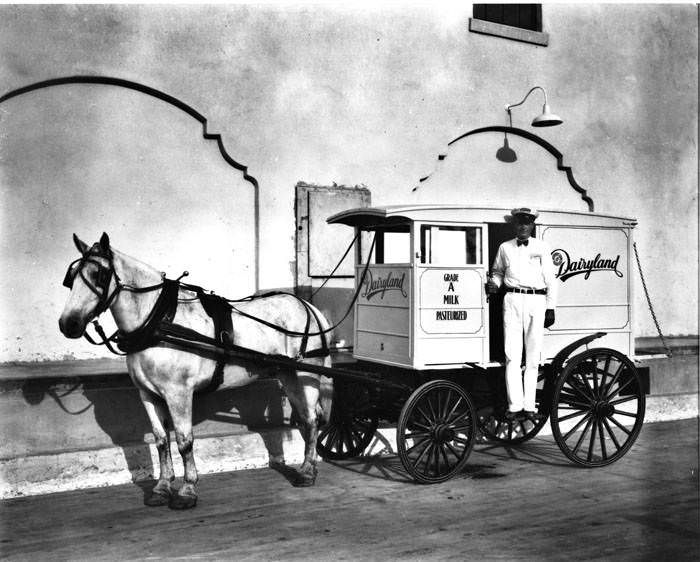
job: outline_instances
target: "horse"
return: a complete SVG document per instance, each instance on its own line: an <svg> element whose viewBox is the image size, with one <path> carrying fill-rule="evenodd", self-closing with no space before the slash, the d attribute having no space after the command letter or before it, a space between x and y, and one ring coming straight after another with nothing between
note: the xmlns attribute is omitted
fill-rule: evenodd
<svg viewBox="0 0 700 562"><path fill-rule="evenodd" d="M88 323L100 315L109 309L118 331L109 339L101 332L103 343L115 342L125 351L128 372L138 392L151 424L159 457L159 476L151 494L145 501L148 506L167 505L177 510L196 506L198 474L193 453L192 415L194 394L217 384L219 389L239 387L263 377L273 376L278 379L296 414L305 444L304 459L292 483L297 486L313 486L317 475L317 457L316 446L320 425L329 419L332 396L332 380L321 371L331 365L326 339L330 330L328 321L319 310L291 293L273 293L232 301L206 293L199 287L168 279L154 268L113 248L105 232L90 248L74 234L73 240L81 256L69 266L64 283L71 290L59 320L59 329L65 337L75 339L85 335L91 343L97 343L85 332ZM229 355L222 361L220 349L228 346L251 351L261 357L271 355L289 359L289 365L271 367L264 363ZM174 430L178 450L184 465L183 484L176 490L170 447L170 429ZM200 340L202 349L176 343L188 340ZM322 366L314 372L304 370L302 366ZM218 317L211 309L218 303Z"/></svg>

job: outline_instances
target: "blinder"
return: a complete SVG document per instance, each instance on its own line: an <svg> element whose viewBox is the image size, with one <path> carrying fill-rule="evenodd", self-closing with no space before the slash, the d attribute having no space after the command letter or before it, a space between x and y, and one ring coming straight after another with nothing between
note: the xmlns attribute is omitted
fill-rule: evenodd
<svg viewBox="0 0 700 562"><path fill-rule="evenodd" d="M110 257L104 256L100 254L88 252L84 255L73 262L69 265L63 281L63 286L72 290L75 278L79 275L88 287L100 300L102 306L97 308L105 307L112 299L115 294L108 296L109 286L113 275L116 275ZM94 282L84 274L85 266L88 263L95 265L97 269L96 277ZM106 267L98 261L91 257L103 257L109 260L110 266Z"/></svg>

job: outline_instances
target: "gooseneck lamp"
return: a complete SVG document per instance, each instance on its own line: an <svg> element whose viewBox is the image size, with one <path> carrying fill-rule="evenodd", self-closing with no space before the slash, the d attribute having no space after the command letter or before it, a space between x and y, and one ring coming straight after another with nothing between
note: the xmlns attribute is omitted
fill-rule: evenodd
<svg viewBox="0 0 700 562"><path fill-rule="evenodd" d="M541 86L536 86L531 88L522 101L514 104L509 104L504 107L510 117L512 108L522 105L534 90L540 90L544 96L544 102L542 114L534 118L531 124L534 127L544 127L555 126L564 122L558 115L552 113L548 104L546 91Z"/></svg>

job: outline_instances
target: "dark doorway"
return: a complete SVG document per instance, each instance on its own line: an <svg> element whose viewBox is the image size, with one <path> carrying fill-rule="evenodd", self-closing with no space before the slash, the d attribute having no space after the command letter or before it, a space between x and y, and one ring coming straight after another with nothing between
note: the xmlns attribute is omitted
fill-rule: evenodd
<svg viewBox="0 0 700 562"><path fill-rule="evenodd" d="M489 320L490 318L489 340L490 344L489 351L490 360L496 362L502 362L505 360L502 310L503 302L503 292L489 297ZM488 259L489 273L499 247L502 243L515 237L514 229L512 224L505 222L503 223L488 223L489 229L489 236ZM532 236L536 236L534 230Z"/></svg>

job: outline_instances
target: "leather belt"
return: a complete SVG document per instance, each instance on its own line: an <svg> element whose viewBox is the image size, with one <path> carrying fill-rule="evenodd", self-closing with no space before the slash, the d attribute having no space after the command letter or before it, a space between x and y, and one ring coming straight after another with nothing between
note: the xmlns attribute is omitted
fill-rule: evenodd
<svg viewBox="0 0 700 562"><path fill-rule="evenodd" d="M526 294L547 295L547 289L524 289L512 287L506 287L505 292L513 292L522 294Z"/></svg>

